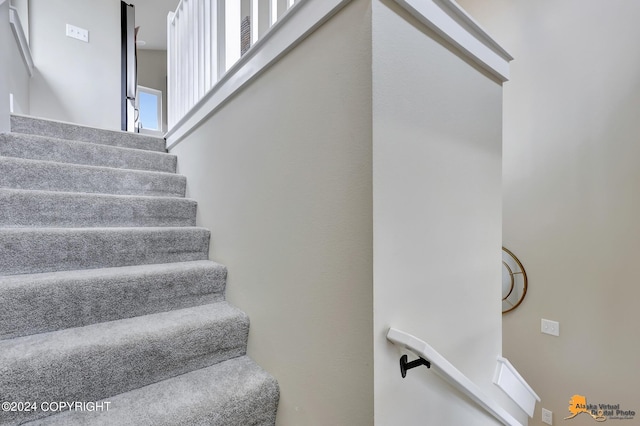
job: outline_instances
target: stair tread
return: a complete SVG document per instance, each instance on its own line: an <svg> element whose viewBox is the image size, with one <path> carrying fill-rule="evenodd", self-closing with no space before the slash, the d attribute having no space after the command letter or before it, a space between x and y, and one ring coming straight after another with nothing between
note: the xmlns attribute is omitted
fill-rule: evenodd
<svg viewBox="0 0 640 426"><path fill-rule="evenodd" d="M181 424L227 426L242 426L251 425L258 426L275 424L276 409L279 396L278 384L274 379L247 356L240 356L203 369L191 372L108 398L108 410L97 412L68 411L29 424L34 425L83 425L90 424L96 426L120 425L125 426L165 426Z"/></svg>
<svg viewBox="0 0 640 426"><path fill-rule="evenodd" d="M17 275L0 277L0 325L0 339L4 339L109 321L216 302L222 300L225 286L226 268L218 263L207 260L197 261L120 267Z"/></svg>
<svg viewBox="0 0 640 426"><path fill-rule="evenodd" d="M175 173L177 159L175 155L162 152L140 150L131 148L97 144L51 137L18 133L0 134L0 155L10 157L59 162L64 163L91 165L125 169L159 171L170 173Z"/></svg>
<svg viewBox="0 0 640 426"><path fill-rule="evenodd" d="M100 228L0 228L0 239L3 243L0 247L0 276L82 269L90 269L134 265L167 263L208 259L209 232L207 229L199 227L104 227Z"/></svg>
<svg viewBox="0 0 640 426"><path fill-rule="evenodd" d="M245 355L249 323L246 314L226 302L218 302L212 304L165 312L0 341L0 387L5 395L10 395L17 401L82 401L103 399L233 358ZM0 421L35 418L43 413L0 413Z"/></svg>
<svg viewBox="0 0 640 426"><path fill-rule="evenodd" d="M163 138L114 130L102 129L66 122L35 117L18 115L11 115L11 130L16 133L33 134L44 136L48 136L71 140L80 140L86 142L98 144L122 146L129 147L135 149L164 152L166 144Z"/></svg>
<svg viewBox="0 0 640 426"><path fill-rule="evenodd" d="M12 228L21 227L110 227L119 226L123 227L152 226L196 226L196 202L192 199L177 197L128 195L51 191L5 188L0 188L0 226Z"/></svg>
<svg viewBox="0 0 640 426"><path fill-rule="evenodd" d="M35 160L0 156L0 187L7 188L69 192L102 193L129 195L151 195L184 197L186 188L186 176L165 172L121 169L108 167L63 163L41 160Z"/></svg>

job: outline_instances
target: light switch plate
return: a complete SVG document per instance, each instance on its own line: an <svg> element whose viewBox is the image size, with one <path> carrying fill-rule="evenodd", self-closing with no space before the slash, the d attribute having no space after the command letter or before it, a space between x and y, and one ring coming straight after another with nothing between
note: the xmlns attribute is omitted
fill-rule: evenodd
<svg viewBox="0 0 640 426"><path fill-rule="evenodd" d="M553 423L553 418L552 411L542 408L542 422L547 424L552 425Z"/></svg>
<svg viewBox="0 0 640 426"><path fill-rule="evenodd" d="M66 24L66 35L69 37L77 39L88 43L89 35L88 30L81 28L75 26L70 24Z"/></svg>
<svg viewBox="0 0 640 426"><path fill-rule="evenodd" d="M547 334L555 336L559 336L559 323L555 321L545 319L541 319L541 332Z"/></svg>

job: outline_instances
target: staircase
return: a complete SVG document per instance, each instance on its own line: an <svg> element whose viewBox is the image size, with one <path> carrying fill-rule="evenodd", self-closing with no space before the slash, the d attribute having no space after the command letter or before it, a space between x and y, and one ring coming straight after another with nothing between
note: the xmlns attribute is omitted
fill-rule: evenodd
<svg viewBox="0 0 640 426"><path fill-rule="evenodd" d="M22 116L11 116L12 133L0 135L0 402L30 403L1 409L0 424L67 425L274 425L279 393L277 382L246 356L249 321L245 314L225 301L226 268L208 259L209 231L195 226L196 202L185 197L186 179L176 173L176 157L165 152L163 139L85 127ZM69 410L59 402L82 403Z"/></svg>

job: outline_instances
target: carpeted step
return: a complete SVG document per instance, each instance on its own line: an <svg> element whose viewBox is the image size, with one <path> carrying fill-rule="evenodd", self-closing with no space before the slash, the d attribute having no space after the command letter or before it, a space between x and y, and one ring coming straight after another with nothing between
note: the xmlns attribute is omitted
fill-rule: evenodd
<svg viewBox="0 0 640 426"><path fill-rule="evenodd" d="M271 426L275 424L277 406L279 398L279 388L276 380L263 370L246 356L228 360L207 368L192 372L109 398L102 402L109 402L107 410L89 412L70 411L52 416L28 425L33 426L78 426L82 425L105 426L165 426L188 425L233 426Z"/></svg>
<svg viewBox="0 0 640 426"><path fill-rule="evenodd" d="M78 165L5 157L0 157L0 187L5 188L71 192L102 193L107 194L162 196L169 196L184 197L186 188L186 178L180 175L158 172L127 170L103 167Z"/></svg>
<svg viewBox="0 0 640 426"><path fill-rule="evenodd" d="M86 325L217 302L222 300L226 281L226 267L209 260L177 263L131 266L124 267L9 276L0 278L0 340L21 336L48 332L73 327L81 327Z"/></svg>
<svg viewBox="0 0 640 426"><path fill-rule="evenodd" d="M0 387L2 395L14 401L32 401L38 404L50 401L96 401L240 356L245 354L249 323L244 313L223 301L213 304L166 312L35 335L0 341ZM48 414L40 410L33 412L0 412L0 424L10 424L32 419Z"/></svg>
<svg viewBox="0 0 640 426"><path fill-rule="evenodd" d="M141 227L137 228L11 228L0 229L0 276L58 271L102 268L148 264L169 263L207 259L210 232L206 229L195 227Z"/></svg>
<svg viewBox="0 0 640 426"><path fill-rule="evenodd" d="M13 133L6 134L0 134L0 155L2 156L67 163L139 170L158 171L170 173L176 173L176 156L172 154L111 146L32 135Z"/></svg>
<svg viewBox="0 0 640 426"><path fill-rule="evenodd" d="M150 136L118 131L98 129L75 124L26 116L11 115L11 131L17 133L31 134L56 138L89 142L99 144L117 146L137 149L154 151L165 152L166 146L164 139Z"/></svg>
<svg viewBox="0 0 640 426"><path fill-rule="evenodd" d="M195 226L197 205L194 200L174 197L158 197L60 192L6 189L0 188L0 227L103 227L164 226Z"/></svg>

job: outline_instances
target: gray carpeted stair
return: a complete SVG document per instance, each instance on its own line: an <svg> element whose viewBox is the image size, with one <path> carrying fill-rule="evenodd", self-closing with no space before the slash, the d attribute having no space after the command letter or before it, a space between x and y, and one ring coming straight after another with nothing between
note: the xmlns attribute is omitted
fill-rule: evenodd
<svg viewBox="0 0 640 426"><path fill-rule="evenodd" d="M154 314L0 341L0 388L4 394L17 401L95 401L211 365L245 354L249 323L245 314L225 302ZM23 420L37 417L37 413L15 413L16 418Z"/></svg>
<svg viewBox="0 0 640 426"><path fill-rule="evenodd" d="M167 226L171 227L186 226L196 226L196 201L184 198L116 195L7 189L0 188L0 227L130 227Z"/></svg>
<svg viewBox="0 0 640 426"><path fill-rule="evenodd" d="M11 115L11 130L16 133L37 135L62 139L83 141L98 144L116 146L153 151L165 152L165 142L163 139L142 135L109 130L97 129L80 125L31 117Z"/></svg>
<svg viewBox="0 0 640 426"><path fill-rule="evenodd" d="M112 267L146 264L167 263L208 259L209 231L203 228L191 227L159 227L139 227L137 228L30 228L0 229L0 241L4 241L0 248L0 259L2 259L4 275L10 275Z"/></svg>
<svg viewBox="0 0 640 426"><path fill-rule="evenodd" d="M210 261L189 262L143 265L100 269L65 271L49 273L7 276L1 280L0 296L0 340L20 336L47 332L154 313L218 302L222 300L226 281L226 267Z"/></svg>
<svg viewBox="0 0 640 426"><path fill-rule="evenodd" d="M196 202L185 198L186 178L175 174L176 158L164 152L164 140L20 116L11 116L12 133L0 135L0 337L0 401L32 401L39 408L34 411L0 411L0 425L34 424L77 425L274 425L279 393L277 382L246 356L248 316L224 301L227 268L208 260L209 231L195 226ZM59 414L43 410L41 404L52 401L94 402L100 400L110 402L108 411L67 411Z"/></svg>
<svg viewBox="0 0 640 426"><path fill-rule="evenodd" d="M274 379L247 357L244 356L225 361L215 366L192 372L113 397L108 399L110 410L100 413L85 412L75 416L65 412L28 424L32 426L38 425L57 426L77 426L90 424L97 426L161 426L182 425L267 426L275 424L275 415L277 402L278 386ZM250 424L246 418L251 418Z"/></svg>
<svg viewBox="0 0 640 426"><path fill-rule="evenodd" d="M118 169L114 168L71 164L9 157L0 157L0 169L3 173L0 177L0 187L7 188L71 192L78 192L112 194L128 195L173 196L181 197L185 195L186 177L170 173Z"/></svg>
<svg viewBox="0 0 640 426"><path fill-rule="evenodd" d="M32 135L14 134L0 134L0 152L1 156L58 162L136 170L142 170L175 173L177 160L175 156L169 154L144 150L118 147Z"/></svg>

